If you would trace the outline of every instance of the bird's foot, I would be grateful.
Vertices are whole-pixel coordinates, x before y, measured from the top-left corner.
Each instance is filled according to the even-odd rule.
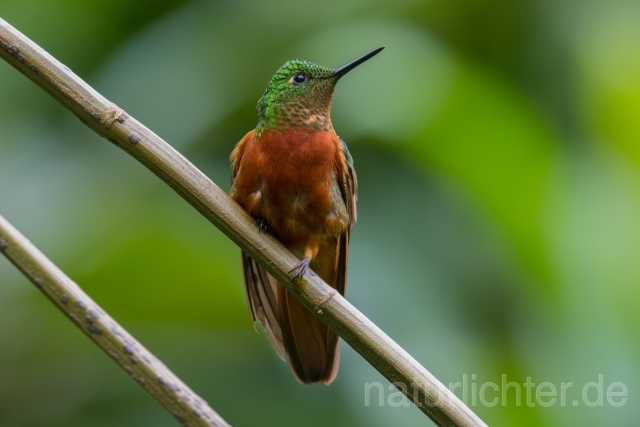
[[[292,277],[292,282],[301,282],[302,278],[309,268],[310,260],[309,258],[303,258],[300,262],[295,265],[293,269],[288,272],[289,274],[294,273]]]
[[[264,218],[260,218],[256,220],[260,231],[266,233],[269,231],[269,227],[267,222]]]

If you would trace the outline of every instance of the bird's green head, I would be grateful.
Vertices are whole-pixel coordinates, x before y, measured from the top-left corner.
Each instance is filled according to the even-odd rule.
[[[287,62],[277,71],[268,84],[265,92],[258,103],[259,119],[256,133],[260,134],[265,130],[277,130],[293,129],[304,127],[317,130],[327,130],[331,129],[330,109],[335,86],[339,79],[353,68],[380,52],[384,48],[379,48],[342,67],[335,69],[330,68],[302,60],[291,60]]]

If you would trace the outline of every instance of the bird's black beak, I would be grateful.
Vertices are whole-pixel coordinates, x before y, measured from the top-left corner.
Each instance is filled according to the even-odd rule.
[[[335,70],[330,77],[341,77],[356,67],[374,56],[384,49],[384,47],[380,47],[376,49],[349,63]]]

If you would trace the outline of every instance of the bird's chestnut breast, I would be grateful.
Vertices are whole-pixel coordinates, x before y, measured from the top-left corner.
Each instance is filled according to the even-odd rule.
[[[236,200],[253,216],[266,220],[268,226],[276,236],[285,243],[293,243],[306,240],[311,236],[319,237],[333,235],[343,224],[336,224],[336,214],[332,204],[332,190],[336,185],[336,162],[338,158],[339,140],[333,131],[305,131],[267,131],[249,141],[243,156],[236,182]]]

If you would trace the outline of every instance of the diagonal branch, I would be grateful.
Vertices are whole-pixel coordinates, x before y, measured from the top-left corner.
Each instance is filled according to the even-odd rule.
[[[186,427],[230,427],[203,399],[198,396],[151,353],[145,348],[101,308],[77,285],[5,219],[0,215],[0,251],[88,336],[108,355],[177,419]]]
[[[439,426],[486,426],[483,422],[450,391],[395,342],[340,295],[314,274],[306,274],[300,285],[292,285],[287,274],[298,261],[294,256],[272,237],[261,233],[253,220],[217,186],[193,165],[164,141],[114,104],[108,101],[63,65],[0,18],[0,56],[56,99],[93,130],[127,152],[164,181],[271,274],[320,319],[336,332],[412,401]]]

